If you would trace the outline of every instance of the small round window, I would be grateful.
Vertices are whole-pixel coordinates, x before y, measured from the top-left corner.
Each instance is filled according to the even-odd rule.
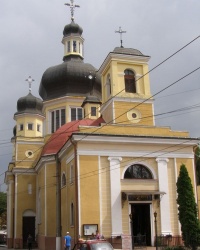
[[[136,109],[133,109],[128,112],[127,113],[127,117],[130,122],[134,123],[138,123],[141,119],[141,115],[140,111]]]
[[[29,150],[28,149],[25,153],[26,157],[28,158],[32,158],[34,154],[33,155],[33,151]]]

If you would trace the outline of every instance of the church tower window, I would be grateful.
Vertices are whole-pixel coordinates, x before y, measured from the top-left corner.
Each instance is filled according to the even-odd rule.
[[[77,42],[75,41],[73,41],[73,52],[77,52]]]
[[[37,124],[37,131],[40,132],[41,132],[41,124]]]
[[[91,116],[96,116],[96,107],[91,107]]]
[[[19,131],[23,131],[24,127],[23,124],[19,124]]]
[[[148,168],[141,164],[136,164],[129,166],[127,170],[126,170],[124,175],[124,179],[153,179],[152,175]]]
[[[55,132],[57,129],[66,123],[66,120],[65,109],[60,109],[58,110],[52,111],[51,114],[51,133]]]
[[[125,92],[132,93],[136,93],[136,87],[135,74],[132,70],[126,69],[124,72],[124,76],[125,88]]]
[[[71,41],[68,41],[68,45],[67,50],[69,52],[71,52],[70,45],[71,47],[70,42]]]
[[[83,117],[83,109],[81,108],[71,108],[71,121],[77,120],[81,120]]]
[[[33,123],[28,123],[27,126],[28,131],[29,130],[33,130]]]

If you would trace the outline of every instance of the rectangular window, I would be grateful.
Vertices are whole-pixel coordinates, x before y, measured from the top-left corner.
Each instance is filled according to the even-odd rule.
[[[55,110],[51,112],[51,133],[55,132],[56,130],[66,123],[66,113],[65,111],[67,110],[63,109],[57,109],[59,110]]]
[[[68,41],[68,52],[70,52],[71,51],[70,46],[70,41]]]
[[[37,124],[37,131],[40,132],[41,132],[41,124]]]
[[[77,45],[76,41],[73,41],[73,52],[77,52]]]
[[[83,118],[83,109],[81,108],[71,108],[71,121],[78,120],[84,119]]]
[[[96,116],[96,107],[91,107],[91,116]]]
[[[24,129],[24,128],[23,124],[19,124],[19,131],[23,131]]]
[[[29,130],[33,130],[33,123],[28,123],[27,126],[28,131]]]

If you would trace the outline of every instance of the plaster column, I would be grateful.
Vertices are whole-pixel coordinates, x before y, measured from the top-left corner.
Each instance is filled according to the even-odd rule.
[[[7,186],[7,238],[9,239],[13,238],[13,229],[12,231],[13,223],[12,225],[13,215],[12,207],[13,201],[13,186],[14,182],[13,180],[9,180]]]
[[[169,194],[168,175],[167,162],[170,161],[166,158],[158,158],[156,159],[158,166],[158,172],[159,190],[161,192],[165,192],[160,201],[160,206],[161,224],[161,234],[165,235],[173,233],[171,231],[170,208],[169,201]]]
[[[121,181],[120,170],[120,161],[123,159],[120,157],[109,157],[108,159],[110,162],[110,182],[111,202],[111,217],[112,235],[113,237],[122,234],[122,213],[121,194],[121,186],[120,179]]]

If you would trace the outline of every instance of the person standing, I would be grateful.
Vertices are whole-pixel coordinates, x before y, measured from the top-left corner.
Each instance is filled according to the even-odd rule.
[[[71,248],[71,235],[70,237],[69,232],[67,232],[65,238],[64,236],[65,242],[64,246],[66,250],[70,250]]]
[[[31,234],[29,234],[27,239],[28,249],[31,250],[32,250],[32,239],[33,241]]]

